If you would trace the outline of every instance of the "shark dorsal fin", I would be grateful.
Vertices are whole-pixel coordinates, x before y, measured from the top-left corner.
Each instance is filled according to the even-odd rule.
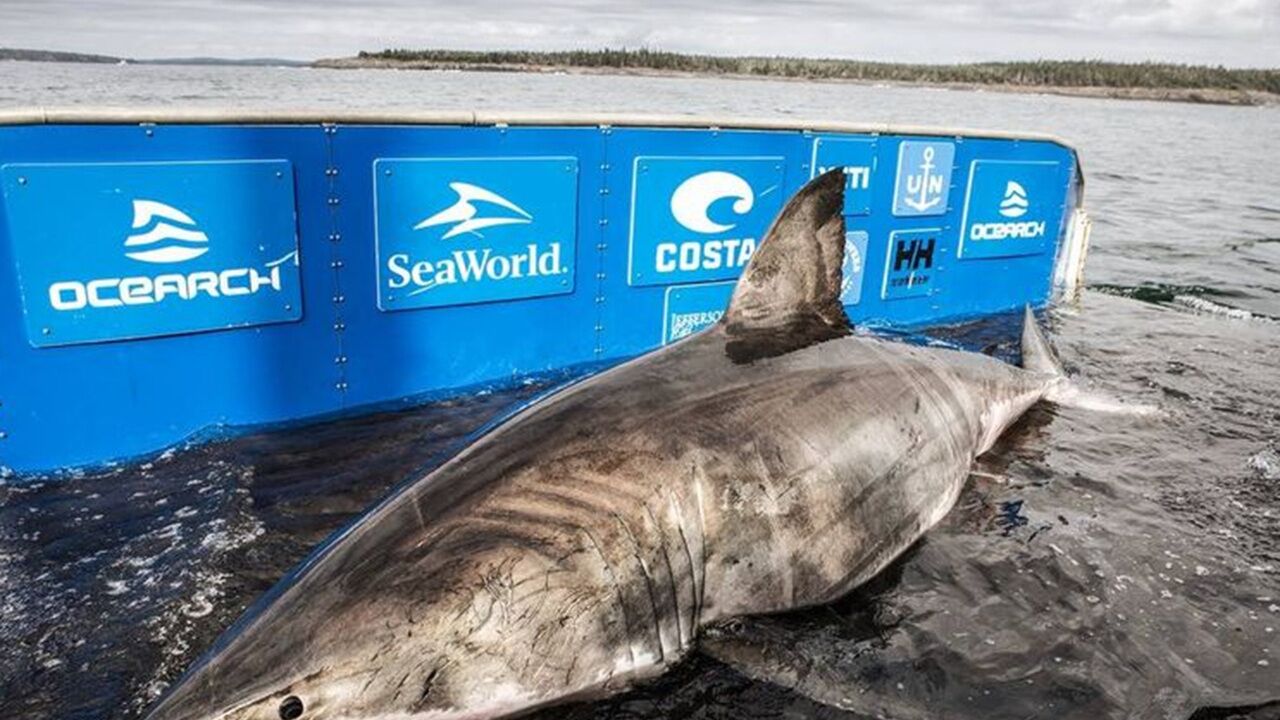
[[[735,287],[730,305],[721,321],[728,338],[726,349],[733,360],[741,362],[783,354],[818,342],[849,334],[850,324],[840,300],[845,243],[843,204],[845,181],[843,169],[835,169],[810,181],[789,201],[772,224]]]

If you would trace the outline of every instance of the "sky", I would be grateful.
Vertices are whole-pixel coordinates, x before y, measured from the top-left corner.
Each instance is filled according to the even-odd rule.
[[[469,49],[550,49],[626,47],[724,55],[779,55],[912,62],[961,62],[1003,60],[1092,58],[1121,61],[1149,60],[1249,67],[1280,67],[1280,0],[773,0],[677,2],[673,0],[544,0],[536,3],[495,0],[0,0],[0,46],[88,52],[135,58],[180,57],[274,57],[307,60],[391,47]]]

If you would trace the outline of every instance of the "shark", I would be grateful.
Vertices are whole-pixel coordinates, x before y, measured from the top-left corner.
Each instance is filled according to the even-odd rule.
[[[944,517],[955,503],[972,466],[1030,406],[1070,394],[1070,384],[1029,308],[1024,315],[1021,368],[978,353],[914,345],[854,332],[840,299],[846,231],[843,210],[844,175],[838,169],[811,180],[781,210],[738,281],[723,319],[706,330],[548,394],[499,423],[441,466],[409,481],[328,541],[220,638],[152,709],[150,720],[454,720],[507,717],[567,701],[605,697],[665,671],[694,651],[705,629],[728,620],[831,603],[876,575]]]

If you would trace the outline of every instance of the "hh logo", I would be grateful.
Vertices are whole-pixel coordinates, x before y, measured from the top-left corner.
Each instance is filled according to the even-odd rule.
[[[640,158],[636,158],[630,230],[629,283],[636,286],[733,279],[744,268],[781,203],[782,159],[776,158]]]
[[[1045,198],[1061,198],[1065,189],[1060,163],[1052,162],[976,160],[971,164],[968,187],[962,219],[959,256],[966,259],[1042,254],[1055,236],[1062,217],[1061,202],[1046,203]]]
[[[379,307],[386,311],[531,297],[571,292],[576,229],[577,163],[573,158],[495,158],[491,159],[380,159],[375,162],[379,293]]]
[[[931,294],[933,287],[939,229],[893,231],[890,235],[887,250],[884,280],[882,286],[882,298],[887,299],[897,299]]]
[[[897,175],[895,184],[893,212],[894,216],[926,216],[941,215],[946,212],[954,157],[954,144],[947,142],[921,141],[903,141],[899,147],[899,158]]]
[[[923,240],[919,238],[901,239],[895,244],[893,272],[898,273],[904,271],[914,272],[922,269],[927,270],[933,267],[933,255],[937,238],[929,237]]]

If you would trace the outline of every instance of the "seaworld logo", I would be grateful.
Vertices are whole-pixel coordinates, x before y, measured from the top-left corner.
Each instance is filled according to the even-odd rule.
[[[252,295],[265,290],[282,291],[280,266],[290,261],[297,265],[297,250],[261,267],[235,267],[216,270],[98,278],[86,280],[72,279],[54,282],[48,288],[48,298],[52,308],[59,311],[155,304],[168,300],[195,300],[202,296],[217,298]],[[125,239],[126,257],[145,263],[181,263],[200,257],[209,251],[209,238],[188,214],[170,205],[152,200],[134,199],[132,233]]]
[[[714,235],[728,232],[736,228],[737,222],[717,222],[710,217],[711,207],[724,200],[732,199],[731,210],[737,216],[746,216],[755,206],[756,196],[750,184],[738,175],[723,171],[708,171],[691,176],[676,187],[670,199],[670,210],[673,217],[683,228],[702,235]],[[713,270],[725,267],[741,267],[746,265],[754,251],[758,241],[755,237],[704,240],[694,239],[678,242],[667,241],[657,243],[655,250],[655,268],[658,272],[667,273],[676,271]]]
[[[389,273],[388,287],[392,289],[413,288],[408,294],[415,295],[441,286],[489,281],[493,282],[558,275],[569,272],[561,261],[561,242],[553,241],[544,245],[529,241],[517,252],[498,251],[490,247],[451,250],[442,257],[419,259],[406,252],[393,253],[387,258],[385,267]],[[414,231],[444,226],[450,226],[438,239],[447,240],[463,234],[484,238],[479,231],[491,227],[534,224],[534,216],[513,201],[481,186],[463,182],[451,182],[447,185],[457,197],[454,203],[413,226]],[[483,205],[486,212],[482,213],[476,203]]]
[[[453,182],[448,185],[458,198],[455,203],[415,225],[413,230],[417,230],[452,223],[454,224],[440,239],[448,239],[463,233],[473,233],[480,237],[478,230],[490,227],[513,224],[527,224],[532,222],[533,216],[514,203],[498,194],[479,186],[461,182]],[[487,203],[503,208],[515,214],[514,216],[477,217],[479,212],[473,203],[477,201]]]

